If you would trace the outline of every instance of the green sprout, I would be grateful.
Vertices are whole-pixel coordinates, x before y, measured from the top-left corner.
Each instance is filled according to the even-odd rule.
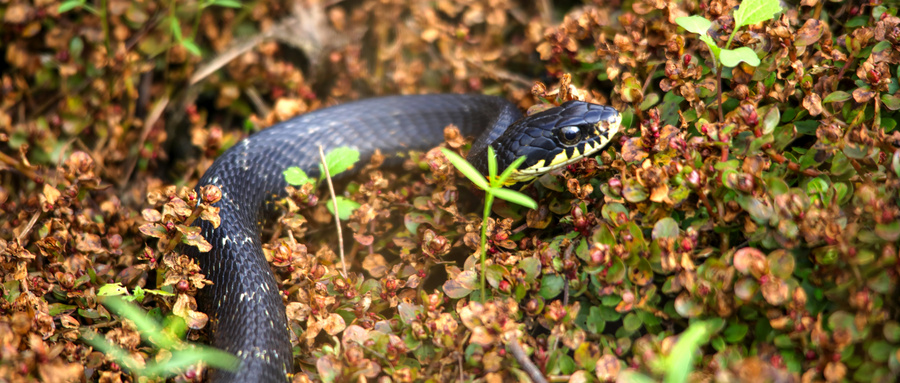
[[[181,341],[186,329],[185,321],[176,316],[170,316],[162,326],[149,315],[136,306],[118,297],[103,298],[103,304],[123,318],[132,322],[144,341],[149,343],[157,350],[156,354],[163,357],[153,357],[143,360],[135,359],[130,353],[89,329],[82,330],[82,338],[94,348],[101,351],[111,360],[140,377],[162,381],[166,378],[174,376],[187,367],[200,362],[215,368],[231,371],[236,371],[239,361],[234,355],[217,349]]]
[[[738,9],[734,14],[734,28],[726,43],[724,48],[720,48],[708,32],[712,25],[711,21],[699,15],[680,17],[675,20],[677,24],[686,30],[700,35],[700,40],[706,43],[711,53],[714,65],[717,71],[718,105],[719,118],[723,120],[721,85],[721,76],[723,67],[734,67],[744,62],[751,66],[755,67],[760,64],[759,56],[749,47],[742,47],[735,49],[730,49],[733,38],[738,29],[772,19],[782,10],[778,0],[747,0],[741,2]]]
[[[525,160],[525,156],[519,157],[498,176],[496,159],[492,147],[488,145],[488,175],[487,179],[472,165],[459,155],[443,147],[441,150],[451,163],[455,167],[478,187],[486,192],[481,229],[480,251],[481,255],[481,299],[485,302],[486,278],[486,245],[487,223],[495,197],[533,209],[537,209],[537,203],[531,198],[517,191],[503,188],[505,182],[512,174]]]
[[[345,147],[339,147],[330,151],[325,155],[325,159],[328,165],[328,173],[333,177],[354,167],[356,163],[360,161],[360,151]],[[325,170],[321,163],[318,164],[320,177],[318,179],[310,177],[300,167],[294,166],[290,167],[283,171],[283,175],[287,183],[293,186],[299,187],[307,183],[314,183],[316,189],[322,180],[324,180]],[[335,196],[338,208],[337,214],[341,220],[347,220],[350,216],[361,204],[341,196]],[[326,207],[331,214],[335,214],[334,208],[332,203],[327,203]]]

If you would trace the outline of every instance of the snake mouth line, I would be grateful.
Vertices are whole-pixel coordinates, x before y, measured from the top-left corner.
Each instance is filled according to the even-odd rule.
[[[612,121],[604,121],[596,124],[594,132],[595,137],[578,145],[564,149],[560,149],[549,162],[545,159],[541,159],[535,164],[527,168],[515,170],[505,183],[507,186],[530,181],[550,171],[576,162],[601,150],[608,145],[613,137],[617,134],[620,127],[622,118],[621,114],[617,114]]]

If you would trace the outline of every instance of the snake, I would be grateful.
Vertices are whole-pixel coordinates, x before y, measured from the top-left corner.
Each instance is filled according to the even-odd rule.
[[[286,197],[288,184],[283,173],[287,168],[297,166],[311,177],[319,177],[319,145],[326,151],[346,147],[358,150],[363,164],[377,150],[386,156],[385,166],[402,163],[402,154],[414,150],[427,150],[444,143],[444,128],[454,124],[465,137],[476,137],[466,159],[483,174],[488,174],[488,146],[493,147],[498,169],[504,169],[522,155],[527,158],[508,179],[509,183],[524,184],[553,169],[575,162],[604,148],[621,125],[622,115],[612,107],[580,101],[571,101],[525,117],[513,103],[495,95],[433,94],[377,97],[332,106],[305,113],[252,134],[228,149],[214,161],[197,183],[197,190],[206,185],[215,185],[221,190],[221,199],[213,204],[219,211],[221,222],[217,228],[205,220],[198,223],[202,234],[212,246],[210,251],[184,250],[199,263],[202,272],[213,284],[200,290],[197,298],[199,309],[209,315],[211,345],[237,356],[240,362],[236,371],[212,370],[209,377],[215,382],[287,382],[293,376],[293,359],[290,330],[282,295],[262,248],[261,225],[277,213],[275,201]]]

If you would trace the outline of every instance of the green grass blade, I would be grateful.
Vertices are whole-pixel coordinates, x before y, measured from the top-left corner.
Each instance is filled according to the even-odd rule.
[[[137,373],[140,366],[136,359],[131,356],[127,351],[110,342],[100,335],[91,330],[83,329],[81,332],[82,339],[88,344],[94,348],[100,351],[108,357],[126,369]]]
[[[507,179],[511,176],[514,171],[518,169],[521,164],[526,160],[526,156],[522,156],[518,158],[504,170],[502,174],[497,178],[497,182],[494,186],[500,186],[504,185]]]
[[[496,155],[492,147],[493,146],[488,145],[487,150],[488,174],[488,180],[494,180],[497,174],[497,168]]]
[[[517,191],[509,189],[494,188],[489,192],[498,198],[532,209],[537,209],[538,205],[533,199],[526,195]]]
[[[239,366],[239,359],[233,355],[224,351],[206,347],[196,347],[188,349],[176,351],[172,352],[171,357],[166,361],[159,363],[150,364],[142,371],[144,375],[155,376],[172,376],[173,372],[182,370],[192,365],[202,361],[211,367],[231,371],[236,371]]]
[[[665,379],[665,383],[679,383],[686,382],[688,376],[693,368],[693,363],[696,352],[701,346],[708,342],[711,334],[711,326],[706,322],[695,322],[688,327],[680,336],[668,357]]]
[[[101,302],[108,307],[114,312],[122,317],[132,321],[135,325],[139,333],[147,340],[153,343],[160,348],[172,348],[178,341],[162,331],[161,326],[147,314],[134,305],[116,297],[110,297]]]
[[[456,168],[479,188],[486,190],[490,187],[487,181],[482,174],[463,158],[454,152],[444,148],[440,150]]]

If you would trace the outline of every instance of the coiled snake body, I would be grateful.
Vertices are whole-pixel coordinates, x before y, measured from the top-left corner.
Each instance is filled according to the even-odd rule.
[[[515,106],[501,98],[477,95],[421,95],[375,98],[318,110],[275,125],[241,141],[218,158],[200,180],[198,187],[213,184],[222,190],[222,199],[214,205],[220,208],[221,225],[216,228],[204,221],[200,223],[203,235],[213,247],[209,253],[193,254],[212,285],[202,289],[199,299],[200,308],[211,316],[213,345],[239,356],[241,365],[237,373],[214,371],[213,382],[285,382],[292,371],[292,351],[285,309],[273,274],[262,252],[259,224],[273,213],[269,202],[284,197],[287,184],[282,173],[287,167],[298,166],[312,177],[318,176],[318,144],[326,151],[339,147],[350,147],[359,151],[364,162],[377,149],[386,154],[431,148],[443,142],[443,129],[450,124],[456,125],[464,136],[477,136],[468,159],[485,174],[487,145],[494,147],[501,170],[521,155],[529,157],[512,180],[517,183],[525,182],[550,169],[576,160],[605,146],[618,129],[621,119],[618,112],[609,107],[573,101],[552,109],[524,118]]]

